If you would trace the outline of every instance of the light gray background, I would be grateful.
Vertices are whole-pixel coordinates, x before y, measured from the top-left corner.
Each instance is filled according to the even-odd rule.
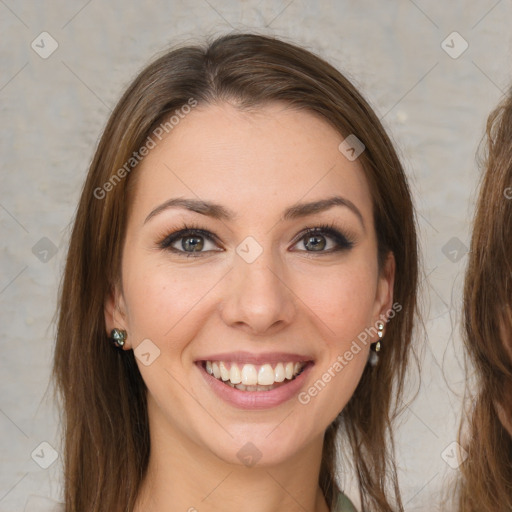
[[[432,1],[268,0],[180,0],[147,2],[123,1],[48,1],[0,0],[0,161],[0,234],[1,238],[0,311],[1,374],[0,417],[0,512],[23,511],[30,495],[60,498],[59,459],[46,470],[35,463],[51,462],[51,449],[40,442],[47,442],[58,451],[57,412],[45,396],[55,335],[52,323],[70,224],[87,168],[106,119],[126,85],[154,54],[177,42],[201,42],[205,36],[243,29],[285,36],[322,55],[352,78],[371,102],[396,141],[409,174],[416,201],[424,262],[423,299],[426,333],[416,341],[424,352],[420,396],[406,410],[397,434],[400,474],[407,511],[437,510],[443,488],[457,473],[442,458],[443,451],[455,440],[463,380],[459,327],[462,279],[467,256],[446,243],[469,245],[470,225],[479,174],[474,157],[484,129],[486,116],[508,87],[512,68],[511,52],[512,0]],[[457,59],[447,55],[441,43],[456,30],[470,46]],[[56,51],[44,60],[31,47],[32,40],[41,45],[39,34],[45,30],[59,43]],[[458,54],[463,42],[452,36],[446,43]]]

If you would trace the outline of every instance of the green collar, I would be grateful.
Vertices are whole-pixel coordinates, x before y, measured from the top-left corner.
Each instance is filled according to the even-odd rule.
[[[335,512],[357,512],[354,506],[348,497],[346,496],[341,492],[340,492],[338,496],[338,498],[336,507]]]

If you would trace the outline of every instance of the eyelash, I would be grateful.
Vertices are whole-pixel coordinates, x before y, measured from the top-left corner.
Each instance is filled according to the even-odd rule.
[[[170,246],[175,242],[183,238],[191,236],[200,236],[220,246],[220,240],[209,231],[203,229],[197,225],[187,225],[185,224],[183,228],[166,235],[158,244],[159,249],[167,250],[184,257],[199,257],[207,251],[189,252],[176,249]],[[354,242],[350,236],[342,233],[334,227],[334,224],[323,224],[310,227],[306,227],[301,232],[294,240],[293,245],[295,245],[307,236],[322,235],[332,239],[336,245],[336,248],[325,251],[318,251],[318,254],[329,254],[349,250],[354,246]],[[313,256],[316,251],[310,251],[302,250],[298,252],[311,253]]]
[[[181,256],[190,257],[199,257],[207,251],[197,253],[178,250],[170,246],[176,241],[189,236],[200,236],[217,244],[218,245],[220,244],[219,240],[211,233],[203,229],[197,225],[190,225],[184,224],[184,228],[173,232],[167,235],[159,242],[158,246],[162,249],[170,251]]]
[[[344,234],[334,226],[334,223],[330,224],[322,224],[315,226],[305,228],[294,240],[294,246],[308,236],[321,235],[325,235],[333,240],[336,246],[335,248],[325,251],[319,251],[318,254],[329,254],[337,252],[346,251],[350,249],[354,246],[354,241],[348,234]],[[307,251],[303,250],[302,252],[309,254],[314,255],[316,251]]]

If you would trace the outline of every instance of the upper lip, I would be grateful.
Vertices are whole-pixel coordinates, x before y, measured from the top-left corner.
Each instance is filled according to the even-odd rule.
[[[272,364],[276,364],[280,362],[306,362],[313,361],[312,356],[282,352],[264,353],[257,354],[240,351],[238,352],[222,353],[208,355],[197,359],[196,362],[207,361],[218,361],[238,363],[245,363],[257,365],[261,365],[267,363]]]

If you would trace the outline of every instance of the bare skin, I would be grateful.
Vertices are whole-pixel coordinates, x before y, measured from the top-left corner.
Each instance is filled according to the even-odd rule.
[[[379,270],[370,191],[361,164],[347,160],[337,147],[344,138],[319,117],[275,103],[247,113],[225,103],[196,108],[140,163],[123,251],[122,280],[105,305],[107,328],[119,327],[129,332],[125,350],[135,349],[146,339],[159,354],[148,367],[136,360],[148,389],[151,449],[149,466],[135,512],[235,511],[256,512],[298,511],[325,512],[329,511],[318,484],[324,432],[352,396],[368,359],[368,343],[307,403],[298,402],[298,392],[307,393],[361,333],[391,308],[395,261],[391,254],[384,268]],[[276,406],[243,409],[221,398],[213,389],[201,361],[215,354],[236,354],[241,351],[257,356],[280,353],[301,355],[310,362],[299,390]],[[198,212],[167,201],[178,198],[215,203],[233,215],[215,219],[220,208]],[[336,204],[283,218],[289,208],[336,197],[343,199]],[[243,447],[258,459],[256,465],[245,464],[239,453]],[[189,227],[203,230],[174,239],[168,235]],[[244,255],[258,256],[249,263]]]

